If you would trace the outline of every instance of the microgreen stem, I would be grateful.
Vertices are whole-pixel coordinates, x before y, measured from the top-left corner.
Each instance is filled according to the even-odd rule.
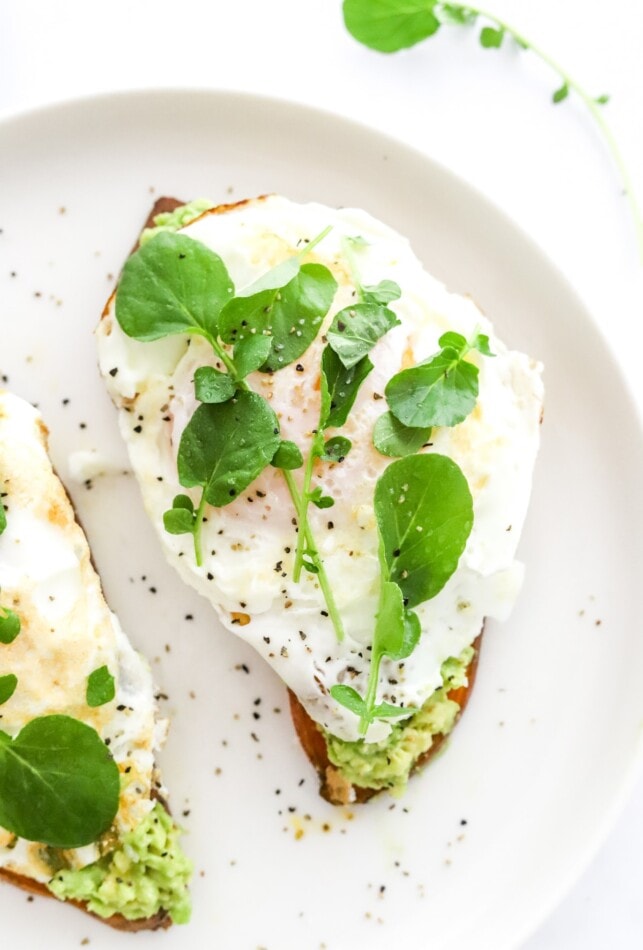
[[[245,381],[239,379],[239,375],[233,360],[226,352],[217,339],[210,334],[204,334],[217,356],[224,364],[228,372],[240,389],[248,390],[249,388]]]
[[[643,262],[643,217],[637,201],[631,177],[611,129],[605,119],[600,104],[548,54],[521,34],[518,30],[494,14],[481,7],[464,4],[457,4],[464,11],[484,18],[509,35],[523,48],[530,50],[560,76],[566,86],[577,94],[586,106],[601,130],[607,147],[618,170],[634,221],[640,258]]]
[[[307,553],[317,570],[317,576],[337,639],[339,642],[343,641],[345,635],[340,614],[334,599],[331,587],[326,573],[324,564],[318,552],[313,534],[307,519],[304,515],[304,499],[298,490],[291,472],[287,470],[281,470],[287,485],[298,516],[299,535],[304,538]]]
[[[310,241],[298,252],[297,257],[303,257],[322,241],[332,230],[332,225],[329,225]]]
[[[202,548],[202,543],[201,538],[204,513],[206,504],[205,490],[204,488],[195,517],[195,522],[193,532],[195,556],[196,563],[199,567],[203,565]]]
[[[351,246],[351,241],[345,237],[342,241],[342,251],[348,263],[351,274],[351,278],[355,288],[359,300],[363,302],[364,293],[362,284],[354,253]]]
[[[315,458],[318,457],[319,441],[320,441],[318,432],[314,434],[313,443],[309,452],[304,473],[303,486],[301,494],[300,529],[297,540],[297,544],[294,564],[293,569],[293,580],[298,583],[300,580],[304,554],[307,543],[306,538],[306,532],[301,530],[301,526],[308,523],[308,510],[310,502],[310,492],[311,482]]]

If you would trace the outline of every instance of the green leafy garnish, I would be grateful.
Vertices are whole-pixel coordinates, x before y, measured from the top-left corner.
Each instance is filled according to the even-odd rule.
[[[14,693],[18,683],[18,680],[15,674],[7,674],[0,677],[0,705],[6,703]]]
[[[431,427],[408,427],[395,418],[391,412],[386,412],[377,419],[373,431],[373,443],[376,449],[382,454],[389,457],[403,457],[414,454],[428,442],[432,431]]]
[[[470,342],[456,332],[447,332],[440,337],[439,342],[442,349],[434,356],[422,363],[399,372],[387,384],[385,392],[390,411],[403,425],[411,427],[454,426],[463,421],[474,408],[478,395],[478,367],[464,358],[473,348],[491,357],[488,338],[477,333]]]
[[[5,644],[9,644],[13,642],[19,634],[21,629],[21,622],[19,617],[14,611],[9,608],[0,606],[0,643]]]
[[[180,484],[185,488],[202,487],[203,491],[194,529],[197,564],[201,564],[200,534],[205,503],[218,508],[230,504],[271,462],[279,446],[279,423],[274,412],[263,398],[253,392],[241,391],[233,400],[218,404],[205,404],[198,407],[182,433],[178,455],[178,472]]]
[[[196,369],[194,381],[196,399],[205,404],[216,404],[228,401],[234,394],[236,390],[235,382],[229,374],[223,373],[210,366],[203,366]]]
[[[434,12],[435,3],[428,0],[344,0],[343,12],[346,25],[350,33],[361,42],[373,49],[383,52],[392,52],[414,45],[434,34],[440,28],[440,22]]]
[[[193,534],[196,564],[202,566],[201,533],[206,504],[220,506],[230,503],[272,461],[283,473],[299,518],[303,502],[290,470],[304,464],[300,451],[292,444],[279,441],[279,424],[267,401],[250,390],[245,378],[253,371],[275,372],[303,354],[317,334],[334,296],[337,284],[329,270],[320,264],[302,264],[302,260],[329,231],[328,227],[292,257],[272,269],[235,297],[232,281],[221,259],[205,246],[181,234],[162,232],[137,250],[127,262],[116,297],[116,318],[125,333],[144,342],[177,333],[194,333],[206,338],[227,371],[227,375],[205,366],[195,372],[195,393],[202,402],[185,428],[179,448],[179,482],[185,487],[203,487],[197,510],[188,495],[178,495],[163,516],[164,527],[170,534]],[[339,618],[309,524],[305,529],[309,563],[314,565],[332,620],[341,632]],[[224,344],[234,345],[232,357]]]
[[[271,461],[272,466],[285,470],[292,470],[300,468],[303,464],[303,457],[301,452],[297,445],[293,442],[288,440],[284,440],[280,444]]]
[[[436,596],[456,569],[458,561],[465,547],[473,522],[472,498],[465,477],[457,464],[448,457],[436,454],[423,454],[401,459],[389,465],[377,482],[375,492],[375,510],[382,546],[382,554],[388,577],[400,586],[407,607],[413,607]]]
[[[265,364],[272,347],[272,336],[250,335],[245,337],[235,345],[233,357],[238,378],[243,378],[258,370]]]
[[[378,340],[391,329],[400,323],[393,311],[381,303],[370,302],[348,307],[336,314],[327,335],[329,345],[339,358],[346,369],[350,369],[368,354]]]
[[[615,163],[634,219],[640,256],[643,260],[643,217],[639,208],[631,177],[620,152],[615,138],[602,113],[602,107],[610,101],[607,95],[592,96],[550,56],[515,28],[493,13],[468,3],[448,2],[441,0],[343,0],[343,14],[346,27],[355,39],[372,49],[388,54],[410,47],[436,34],[443,24],[472,27],[481,19],[483,23],[479,36],[480,44],[485,49],[499,49],[505,36],[511,37],[518,47],[535,55],[557,75],[559,84],[552,96],[553,104],[562,103],[572,91],[582,100],[598,127]]]
[[[375,510],[380,540],[379,550],[381,579],[379,603],[371,652],[371,663],[366,693],[363,699],[351,688],[339,684],[331,688],[331,695],[341,704],[360,716],[360,731],[363,736],[374,719],[408,715],[415,709],[376,702],[380,666],[384,656],[399,662],[413,653],[421,634],[421,625],[417,615],[411,608],[437,595],[454,572],[466,545],[473,522],[472,498],[465,478],[456,463],[443,455],[412,455],[389,465],[376,484]]]
[[[320,264],[304,264],[290,281],[282,287],[262,290],[250,296],[238,296],[232,299],[223,310],[220,317],[220,334],[224,342],[237,346],[256,335],[267,336],[271,344],[269,352],[260,368],[265,372],[274,372],[292,363],[306,351],[318,333],[336,292],[337,284],[329,269]]]
[[[196,515],[192,499],[188,495],[180,494],[173,499],[173,504],[172,508],[165,512],[163,516],[164,528],[168,533],[177,535],[194,532],[196,521]]]
[[[115,303],[117,320],[126,334],[140,341],[153,341],[176,333],[195,333],[209,338],[217,336],[219,313],[234,293],[234,286],[221,258],[200,242],[180,234],[163,232],[138,249],[126,262],[118,286]]]
[[[322,453],[320,457],[323,461],[336,462],[342,462],[348,454],[352,446],[351,440],[341,436],[336,436],[326,441],[323,447]]]
[[[115,681],[113,676],[106,665],[98,668],[91,673],[87,679],[86,696],[86,700],[89,707],[99,707],[112,701],[115,697]]]
[[[6,511],[1,497],[0,500],[0,534],[2,534],[6,528],[7,524],[6,515]]]
[[[110,828],[118,809],[120,786],[119,771],[105,744],[94,729],[68,716],[52,715],[35,719],[26,725],[14,739],[0,731],[0,825],[20,837],[53,847],[68,849],[81,847],[94,842]]]
[[[352,408],[361,385],[373,369],[373,365],[368,356],[364,356],[361,360],[349,369],[345,367],[335,352],[328,345],[324,350],[322,356],[322,370],[328,396],[326,410],[322,418],[322,426],[338,428],[344,425]]]

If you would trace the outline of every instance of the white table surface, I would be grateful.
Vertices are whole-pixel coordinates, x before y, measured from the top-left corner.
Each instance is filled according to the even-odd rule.
[[[611,159],[584,108],[572,99],[554,108],[549,98],[557,80],[531,56],[511,47],[500,52],[481,50],[471,32],[449,28],[416,49],[387,58],[358,46],[344,31],[339,0],[109,0],[0,0],[0,114],[90,93],[132,88],[200,87],[258,92],[318,106],[359,120],[412,144],[478,188],[528,232],[571,282],[615,349],[639,406],[643,410],[641,275],[633,227]],[[555,57],[592,92],[612,94],[606,113],[643,202],[643,4],[638,0],[489,0],[488,5]],[[626,808],[582,878],[521,950],[601,950],[614,945],[626,950],[643,947],[643,780],[639,780]]]

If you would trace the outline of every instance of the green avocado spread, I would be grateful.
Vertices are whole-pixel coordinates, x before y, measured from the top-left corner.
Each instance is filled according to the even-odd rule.
[[[163,231],[176,231],[186,226],[206,211],[214,207],[214,203],[210,200],[201,198],[184,205],[177,207],[173,212],[164,212],[155,216],[153,227],[144,229],[138,243],[143,244],[157,234]]]
[[[116,849],[94,863],[79,870],[60,870],[47,885],[60,900],[73,899],[86,903],[88,910],[104,918],[119,914],[129,920],[149,918],[164,909],[176,924],[185,923],[190,919],[191,905],[187,887],[192,869],[189,861],[179,846],[179,830],[163,807],[158,803],[135,829],[124,836]]]
[[[403,722],[395,723],[386,739],[377,743],[366,743],[361,740],[350,743],[325,732],[329,761],[340,770],[343,777],[352,784],[361,787],[376,789],[388,788],[395,795],[403,794],[415,762],[432,746],[435,736],[450,734],[460,711],[460,705],[448,697],[448,691],[467,685],[467,669],[475,653],[473,647],[468,647],[459,656],[447,659],[441,666],[442,687],[438,688],[415,714]]]

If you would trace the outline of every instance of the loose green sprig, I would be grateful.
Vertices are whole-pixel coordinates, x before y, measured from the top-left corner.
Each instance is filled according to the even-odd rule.
[[[444,23],[471,27],[480,20],[484,22],[479,35],[480,45],[486,49],[499,49],[506,37],[513,39],[519,47],[534,54],[558,76],[558,84],[552,95],[553,104],[565,101],[571,92],[575,93],[585,105],[598,127],[615,164],[623,185],[623,191],[629,203],[635,226],[640,257],[643,261],[643,220],[630,175],[611,129],[605,119],[602,108],[610,100],[608,95],[593,96],[550,56],[518,30],[495,14],[476,5],[435,0],[343,0],[343,11],[345,24],[350,33],[361,43],[380,52],[391,53],[414,45],[436,34]]]
[[[466,479],[457,464],[447,457],[435,454],[423,454],[401,459],[389,465],[377,481],[374,502],[379,536],[380,594],[371,653],[371,662],[366,693],[363,698],[351,686],[339,685],[331,687],[332,698],[359,716],[362,736],[375,719],[405,716],[416,710],[376,701],[381,662],[385,656],[397,662],[407,658],[415,649],[421,634],[420,621],[413,608],[437,595],[457,568],[473,524],[473,503]]]

